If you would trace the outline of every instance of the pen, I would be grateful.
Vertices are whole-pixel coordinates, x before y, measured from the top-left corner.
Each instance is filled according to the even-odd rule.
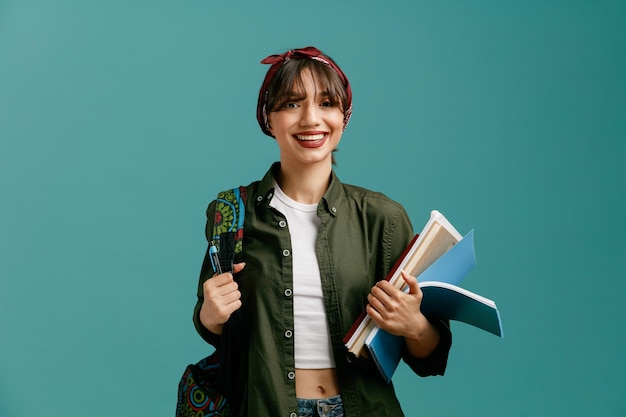
[[[209,253],[212,266],[215,273],[220,274],[222,273],[221,265],[220,262],[217,249],[217,248],[212,240],[210,243],[209,249]]]

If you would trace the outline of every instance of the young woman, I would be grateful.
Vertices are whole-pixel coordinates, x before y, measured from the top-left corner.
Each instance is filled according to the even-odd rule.
[[[364,308],[381,328],[405,338],[407,345],[402,359],[420,376],[444,374],[452,336],[447,323],[428,319],[420,313],[421,292],[414,277],[403,275],[410,286],[409,294],[397,290],[384,279],[414,235],[408,216],[402,206],[379,193],[341,183],[333,171],[333,154],[349,121],[352,109],[352,93],[347,77],[334,61],[312,46],[268,57],[261,62],[271,65],[259,93],[257,116],[262,131],[277,140],[280,156],[263,178],[247,186],[243,251],[236,256],[233,272],[214,275],[206,259],[200,277],[194,319],[199,334],[219,350],[223,375],[223,390],[234,409],[235,415],[262,417],[329,416],[401,416],[402,412],[392,384],[386,384],[368,359],[356,359],[346,352],[342,339]],[[216,201],[209,204],[207,230],[211,230]]]

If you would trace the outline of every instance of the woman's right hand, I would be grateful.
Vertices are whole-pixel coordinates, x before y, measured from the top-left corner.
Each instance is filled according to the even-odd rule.
[[[224,323],[228,320],[232,313],[241,307],[241,294],[235,281],[233,275],[241,271],[245,266],[245,262],[234,264],[233,269],[233,273],[228,272],[216,275],[204,282],[203,287],[204,300],[200,312],[200,321],[208,330],[217,335],[221,335]]]

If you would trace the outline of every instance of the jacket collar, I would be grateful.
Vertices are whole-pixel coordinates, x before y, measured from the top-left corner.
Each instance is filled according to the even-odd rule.
[[[337,215],[344,197],[343,186],[341,182],[332,169],[330,183],[328,188],[318,206],[318,214],[321,209],[333,216]],[[256,196],[254,196],[256,203],[263,203],[266,207],[274,196],[274,184],[280,168],[280,162],[274,162],[270,168],[259,183]]]

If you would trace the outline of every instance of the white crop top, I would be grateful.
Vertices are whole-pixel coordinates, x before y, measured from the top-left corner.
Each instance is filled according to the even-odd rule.
[[[321,220],[316,214],[317,204],[303,204],[291,199],[275,184],[274,198],[270,201],[270,206],[275,208],[286,217],[291,237],[293,264],[293,291],[295,368],[312,369],[335,368],[335,362],[332,352],[318,263],[315,246]]]

